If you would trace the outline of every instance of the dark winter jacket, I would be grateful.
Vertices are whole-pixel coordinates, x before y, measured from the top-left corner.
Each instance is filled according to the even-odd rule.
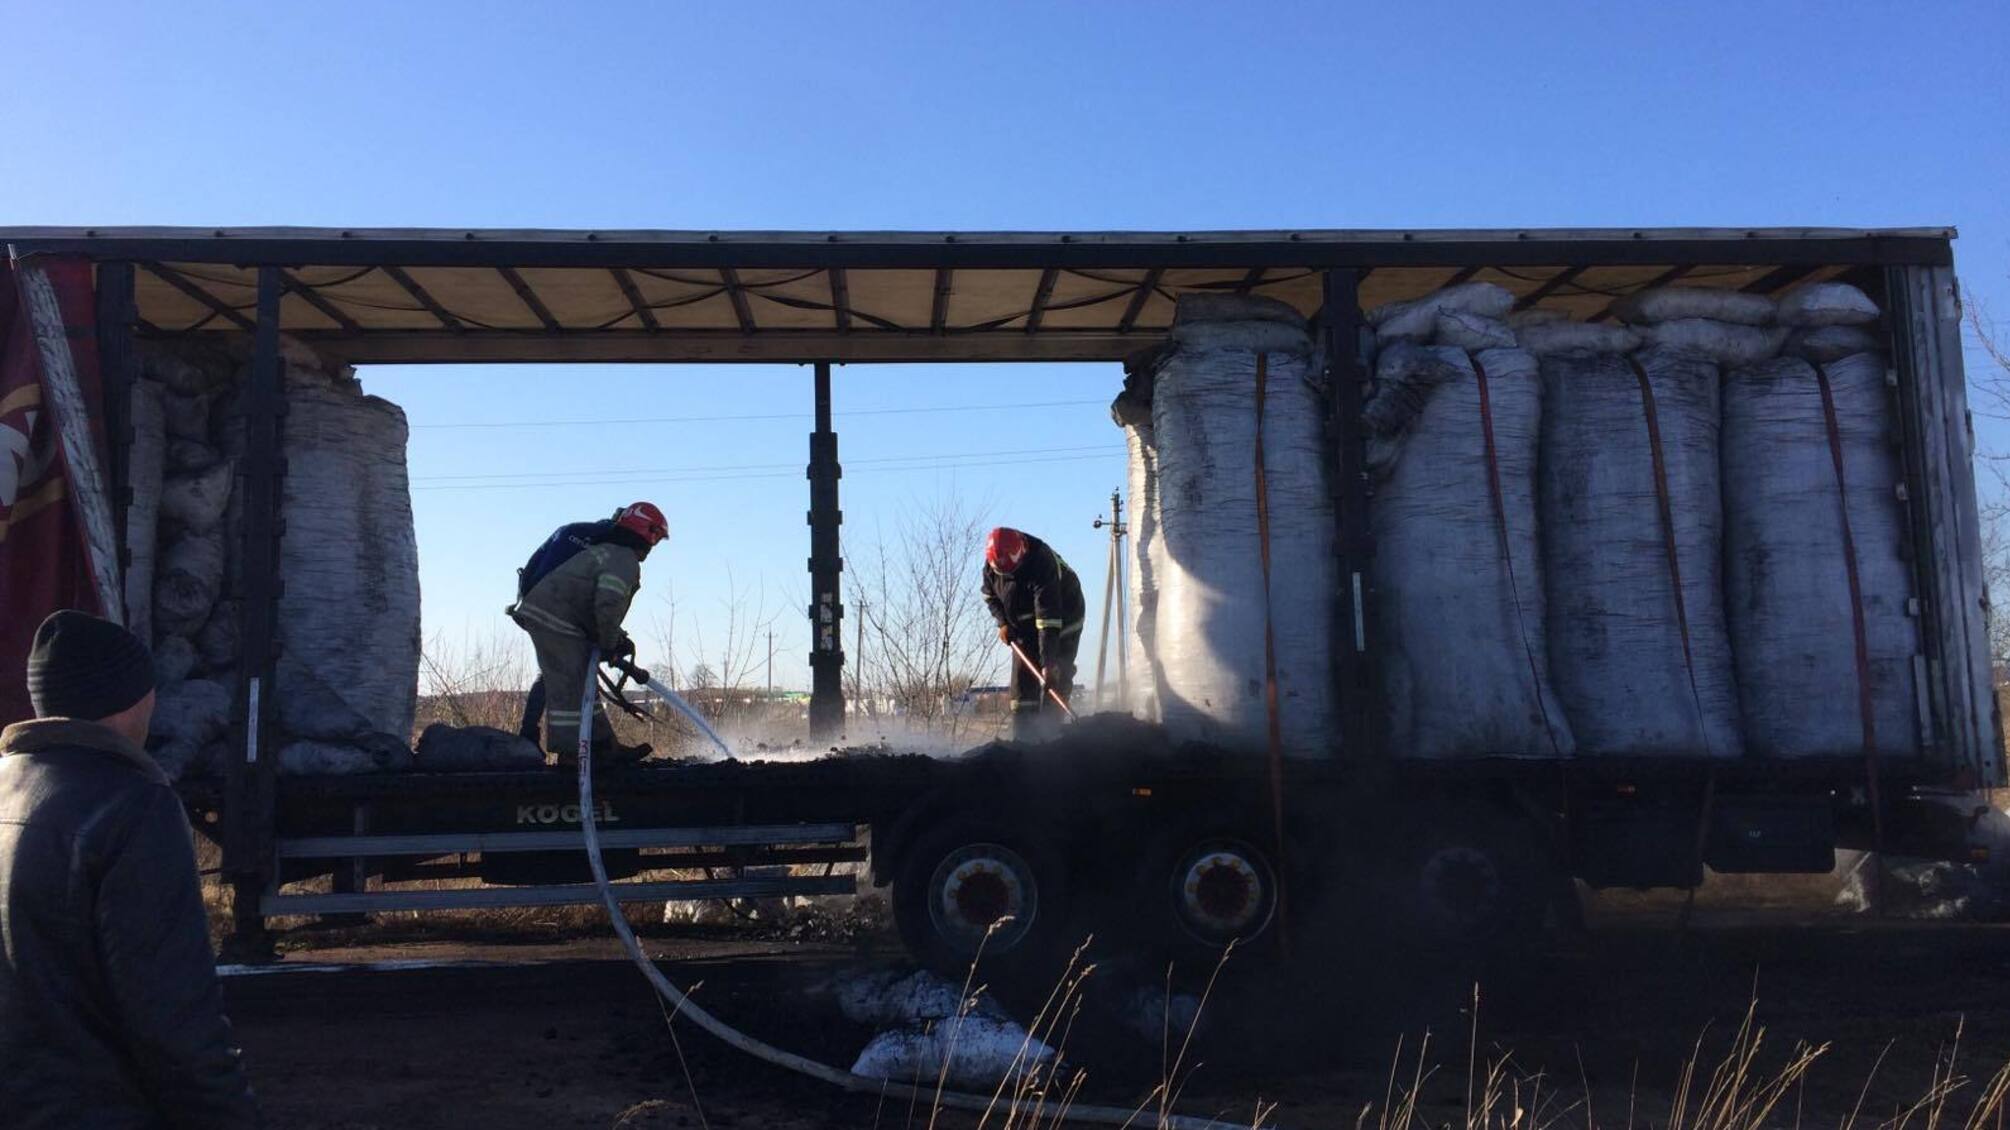
[[[1011,576],[998,573],[984,565],[980,591],[996,623],[1009,627],[1021,643],[1037,642],[1038,654],[1031,657],[1044,665],[1061,653],[1064,639],[1071,645],[1077,642],[1085,619],[1085,602],[1079,579],[1063,558],[1042,540],[1026,534],[1027,552],[1018,569]]]
[[[113,731],[90,722],[48,719],[13,724],[0,734],[0,1128],[236,1128],[257,1126],[260,1120],[221,1005],[189,825],[168,780],[145,753]]]
[[[595,521],[572,523],[560,527],[549,536],[518,571],[518,599],[522,598],[542,579],[577,553],[608,539],[609,532],[616,528],[612,519],[601,519]]]

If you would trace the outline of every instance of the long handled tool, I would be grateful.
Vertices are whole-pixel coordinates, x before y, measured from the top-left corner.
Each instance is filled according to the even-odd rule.
[[[1061,709],[1070,722],[1076,720],[1076,715],[1062,696],[1049,685],[1043,673],[1030,659],[1017,643],[1008,640],[1008,645],[1019,662],[1038,679],[1043,690]]]

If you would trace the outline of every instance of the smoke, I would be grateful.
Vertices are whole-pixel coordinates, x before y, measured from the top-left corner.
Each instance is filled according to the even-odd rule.
[[[961,719],[953,726],[899,717],[850,718],[839,734],[813,742],[806,733],[806,719],[792,713],[788,717],[739,715],[713,723],[739,760],[790,763],[812,761],[839,754],[917,755],[940,759],[956,758],[1005,734],[1005,719],[988,717]],[[714,762],[723,759],[717,748],[682,719],[669,719],[670,711],[659,707],[649,738],[658,756]]]

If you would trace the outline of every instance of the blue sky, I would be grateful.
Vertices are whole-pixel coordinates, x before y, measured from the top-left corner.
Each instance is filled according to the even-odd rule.
[[[10,79],[0,87],[0,223],[753,228],[1126,228],[1956,224],[1966,289],[2010,317],[2010,5],[1998,3],[1568,4],[593,4],[109,4],[0,0]],[[514,568],[549,527],[645,495],[665,505],[674,529],[671,553],[648,564],[642,618],[674,587],[681,635],[702,627],[715,647],[727,585],[763,590],[776,622],[778,681],[802,682],[806,484],[806,369],[369,369],[365,383],[408,408],[429,632],[478,637],[498,631]],[[1122,476],[1121,438],[1102,408],[1119,380],[1113,366],[1048,368],[854,367],[838,372],[838,411],[961,406],[985,410],[839,417],[850,546],[951,494],[988,504],[991,516],[1049,535],[1100,590],[1103,542],[1089,524]],[[445,428],[470,422],[791,414],[796,418],[536,428]],[[496,471],[570,479],[574,485],[465,489]],[[853,461],[944,455],[931,470]]]

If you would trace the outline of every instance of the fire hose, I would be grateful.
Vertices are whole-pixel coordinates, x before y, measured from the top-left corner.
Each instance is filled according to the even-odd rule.
[[[988,1112],[1000,1102],[999,1096],[933,1089],[856,1074],[827,1065],[756,1039],[723,1022],[679,990],[645,954],[623,912],[606,872],[600,848],[593,798],[591,720],[598,689],[589,678],[582,700],[578,760],[580,820],[587,860],[612,926],[632,962],[669,1006],[673,1016],[685,1016],[703,1030],[733,1048],[768,1063],[851,1092],[912,1101],[925,1101],[951,1108]],[[714,743],[730,755],[729,746],[689,703],[633,665],[622,661],[619,665],[625,675],[635,676],[662,700],[696,725]],[[1103,1106],[1071,1106],[1061,1116],[1070,1121],[1125,1126],[1135,1125],[1148,1116],[1141,1111]],[[1174,1130],[1219,1130],[1232,1124],[1189,1116],[1165,1115],[1156,1124]],[[589,670],[599,670],[599,651],[589,653]]]

